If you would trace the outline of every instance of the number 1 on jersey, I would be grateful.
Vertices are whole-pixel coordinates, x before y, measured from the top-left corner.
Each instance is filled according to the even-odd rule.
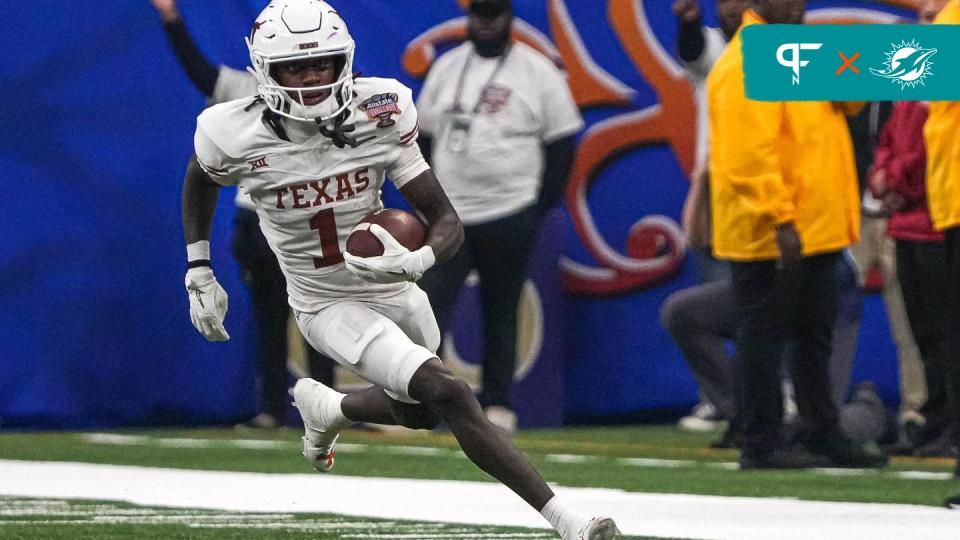
[[[318,269],[334,265],[343,262],[344,258],[339,246],[336,221],[333,209],[327,209],[317,212],[310,220],[310,228],[318,231],[322,253],[322,257],[314,257],[314,267]]]

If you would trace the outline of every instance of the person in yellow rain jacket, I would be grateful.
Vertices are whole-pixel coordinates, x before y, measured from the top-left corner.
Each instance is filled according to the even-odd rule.
[[[838,306],[838,271],[842,250],[859,238],[859,201],[854,156],[843,105],[821,102],[759,102],[745,98],[742,40],[738,32],[712,70],[707,83],[710,130],[711,205],[715,257],[731,261],[734,292],[737,301],[739,373],[741,378],[744,437],[740,460],[741,468],[801,468],[818,466],[877,467],[885,465],[887,456],[849,441],[839,432],[837,408],[830,396],[828,361],[831,351],[831,332]],[[791,339],[795,345],[793,375],[797,403],[805,429],[801,445],[788,444],[782,433],[782,399],[779,372],[784,349]],[[743,25],[774,23],[800,24],[804,16],[806,0],[751,0],[751,9],[744,14]]]
[[[953,417],[952,424],[954,445],[960,447],[960,102],[930,102],[929,116],[925,125],[924,134],[927,151],[927,197],[934,228],[944,231],[947,256],[948,278],[946,286],[948,298],[947,337],[947,354],[948,398],[948,406]],[[960,0],[950,0],[935,18],[934,24],[960,25]],[[955,471],[955,477],[960,480],[960,456]]]

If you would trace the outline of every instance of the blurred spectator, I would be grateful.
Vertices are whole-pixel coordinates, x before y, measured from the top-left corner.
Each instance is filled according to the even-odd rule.
[[[446,329],[451,309],[468,273],[474,268],[479,272],[484,344],[482,389],[479,399],[490,421],[512,433],[518,423],[508,398],[516,361],[517,306],[526,275],[526,264],[544,216],[562,197],[574,154],[576,135],[584,125],[563,73],[535,50],[510,38],[513,16],[511,0],[474,0],[469,4],[468,27],[469,41],[439,58],[429,73],[417,103],[420,114],[421,146],[465,226],[466,241],[453,259],[428,271],[419,283],[429,296],[442,332]]]
[[[890,331],[897,349],[900,378],[900,408],[898,416],[898,423],[901,439],[897,446],[913,446],[906,441],[926,422],[921,409],[927,401],[927,385],[924,373],[923,361],[908,320],[897,272],[897,251],[894,239],[887,235],[889,213],[883,206],[883,202],[874,195],[867,185],[867,178],[871,169],[882,129],[890,116],[892,105],[888,102],[871,102],[866,105],[863,111],[849,122],[856,158],[860,190],[863,195],[861,202],[861,239],[849,249],[856,262],[860,285],[867,285],[871,270],[878,266],[882,280],[882,294],[888,316]]]
[[[901,451],[910,451],[924,443],[937,442],[943,449],[925,449],[924,454],[936,454],[949,449],[949,444],[940,436],[945,434],[946,391],[944,374],[946,370],[946,334],[947,298],[943,288],[947,282],[946,253],[942,233],[934,231],[926,201],[926,154],[923,139],[923,126],[927,119],[928,105],[921,102],[897,102],[891,116],[883,129],[874,165],[870,173],[870,187],[874,196],[883,202],[884,210],[890,213],[888,235],[896,241],[897,267],[909,321],[921,353],[929,390],[928,397],[915,422],[906,424],[901,439]]]
[[[661,322],[674,339],[694,377],[707,396],[731,422],[722,437],[710,445],[717,448],[737,447],[742,436],[737,414],[738,380],[735,355],[730,354],[728,344],[736,341],[737,318],[735,297],[731,280],[720,280],[678,291],[667,298],[661,310]],[[840,307],[832,331],[832,349],[829,362],[831,397],[839,409],[841,431],[851,440],[862,443],[879,441],[889,436],[886,410],[872,383],[860,383],[846,401],[859,332],[861,301],[855,266],[848,256],[838,261]],[[796,405],[792,397],[792,387],[789,367],[795,348],[792,344],[785,349],[784,360],[789,364],[782,369],[784,393],[784,424],[791,427],[797,416]]]
[[[724,311],[708,307],[732,305],[714,297],[720,288],[710,283],[717,280],[729,282],[729,267],[711,256],[709,242],[709,192],[705,175],[708,150],[708,118],[706,104],[706,76],[739,26],[746,0],[717,0],[716,5],[720,29],[701,25],[700,0],[674,0],[673,9],[680,22],[678,34],[677,49],[683,66],[694,90],[697,107],[696,165],[690,178],[691,186],[684,204],[681,221],[690,246],[695,249],[701,285],[676,293],[665,301],[664,311],[682,298],[683,305],[690,309],[675,311],[678,317],[688,314],[696,318],[691,324],[707,330],[706,338],[713,329],[723,332]],[[733,367],[724,363],[715,365],[723,371],[698,373],[697,368],[691,364],[700,387],[700,400],[688,416],[682,417],[678,423],[679,428],[695,431],[713,430],[720,426],[723,420],[730,421],[735,408],[732,399],[733,393],[717,391],[713,386],[730,388],[728,372]],[[683,326],[688,324],[675,319],[672,308],[669,319]],[[725,400],[717,404],[716,399]]]
[[[731,262],[738,321],[738,366],[742,387],[741,412],[744,436],[740,460],[741,468],[800,468],[830,464],[845,467],[876,467],[885,465],[887,456],[852,441],[840,432],[838,408],[830,393],[829,361],[833,323],[838,311],[838,267],[843,249],[858,238],[859,216],[855,163],[843,107],[827,102],[763,102],[748,100],[745,96],[742,53],[739,33],[718,61],[708,79],[708,106],[711,132],[710,179],[714,254]],[[788,445],[782,429],[783,410],[779,371],[786,344],[793,343],[792,374],[802,424],[803,445]],[[805,0],[751,0],[751,9],[744,14],[743,24],[802,23]]]
[[[713,447],[736,447],[740,435],[736,420],[736,398],[738,390],[734,357],[728,351],[728,343],[735,341],[736,325],[735,300],[729,273],[729,262],[714,260],[710,254],[710,225],[709,192],[706,174],[695,174],[691,180],[691,188],[684,206],[682,221],[690,245],[699,250],[698,256],[716,270],[700,278],[707,282],[674,293],[665,301],[661,310],[661,321],[676,342],[707,400],[696,407],[693,414],[680,420],[679,426],[686,429],[711,427],[716,424],[698,414],[707,409],[732,422],[723,436]],[[699,3],[694,0],[676,0],[674,10],[681,18],[678,46],[682,60],[698,97],[702,96],[704,101],[697,104],[706,124],[705,79],[713,63],[725,44],[736,32],[748,3],[738,0],[718,0],[717,8],[722,31],[720,48],[705,46],[694,47],[689,43],[700,38],[702,46],[712,41],[702,37],[717,30],[699,27],[699,18],[684,21],[684,16],[691,17],[691,10],[699,14]],[[853,264],[844,257],[839,264],[841,306],[833,331],[833,350],[830,361],[832,396],[839,407],[847,396],[860,322],[860,299]],[[862,442],[878,440],[886,434],[886,414],[883,404],[872,385],[860,385],[840,411],[841,428],[851,439]],[[788,376],[784,378],[785,423],[790,424],[796,416],[796,406],[792,398],[792,385]],[[706,127],[698,133],[698,169],[704,170],[708,143]],[[693,21],[696,25],[693,32],[689,27]]]
[[[248,428],[275,428],[283,424],[288,385],[287,376],[289,307],[287,303],[286,282],[275,257],[262,234],[253,201],[238,189],[235,199],[237,208],[231,245],[232,251],[240,267],[242,279],[249,289],[257,332],[257,351],[259,366],[260,413],[245,423]],[[186,27],[175,0],[150,0],[162,20],[165,32],[178,60],[191,81],[208,99],[208,105],[257,95],[258,84],[252,74],[222,65],[214,65],[200,51]],[[306,345],[310,376],[330,387],[333,383],[334,362]]]
[[[924,131],[927,154],[927,194],[930,213],[935,229],[943,231],[945,236],[947,276],[945,293],[948,299],[946,322],[947,348],[947,364],[946,373],[948,393],[948,409],[952,422],[954,446],[960,446],[960,152],[960,102],[930,102],[929,115]],[[937,15],[934,24],[960,24],[960,0],[950,0]],[[960,480],[960,456],[954,474]],[[930,11],[934,11],[935,3],[931,2]]]

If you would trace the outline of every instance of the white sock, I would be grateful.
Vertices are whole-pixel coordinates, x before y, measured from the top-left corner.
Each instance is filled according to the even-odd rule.
[[[333,397],[323,400],[322,409],[320,412],[321,417],[324,421],[325,425],[339,429],[353,423],[343,414],[341,405],[342,401],[346,394],[330,389],[329,391],[337,395]]]
[[[561,500],[556,494],[546,504],[540,511],[541,515],[548,521],[559,534],[562,539],[565,539],[576,533],[578,529],[586,520]]]

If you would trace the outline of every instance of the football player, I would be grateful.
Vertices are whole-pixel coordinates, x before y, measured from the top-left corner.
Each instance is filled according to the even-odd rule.
[[[425,294],[415,283],[428,268],[451,257],[464,240],[461,222],[417,146],[417,116],[410,90],[395,80],[353,76],[354,42],[343,20],[331,6],[318,0],[274,0],[259,15],[247,40],[260,95],[212,106],[198,117],[195,144],[196,157],[188,168],[183,187],[182,214],[188,258],[186,282],[193,325],[211,342],[230,339],[223,324],[228,297],[213,275],[208,242],[219,185],[236,185],[254,200],[262,229],[287,278],[289,302],[302,332],[312,346],[375,385],[346,395],[311,379],[300,379],[291,392],[304,421],[303,454],[321,473],[333,468],[338,432],[353,422],[397,424],[416,429],[431,429],[444,420],[468,457],[542,513],[564,539],[606,539],[619,535],[612,518],[585,518],[559,500],[509,438],[486,419],[470,387],[445,369],[436,355],[440,335]],[[425,246],[412,252],[403,247],[384,229],[375,225],[370,228],[386,247],[383,256],[359,258],[342,251],[350,231],[368,214],[382,208],[380,190],[387,175],[430,228]]]

